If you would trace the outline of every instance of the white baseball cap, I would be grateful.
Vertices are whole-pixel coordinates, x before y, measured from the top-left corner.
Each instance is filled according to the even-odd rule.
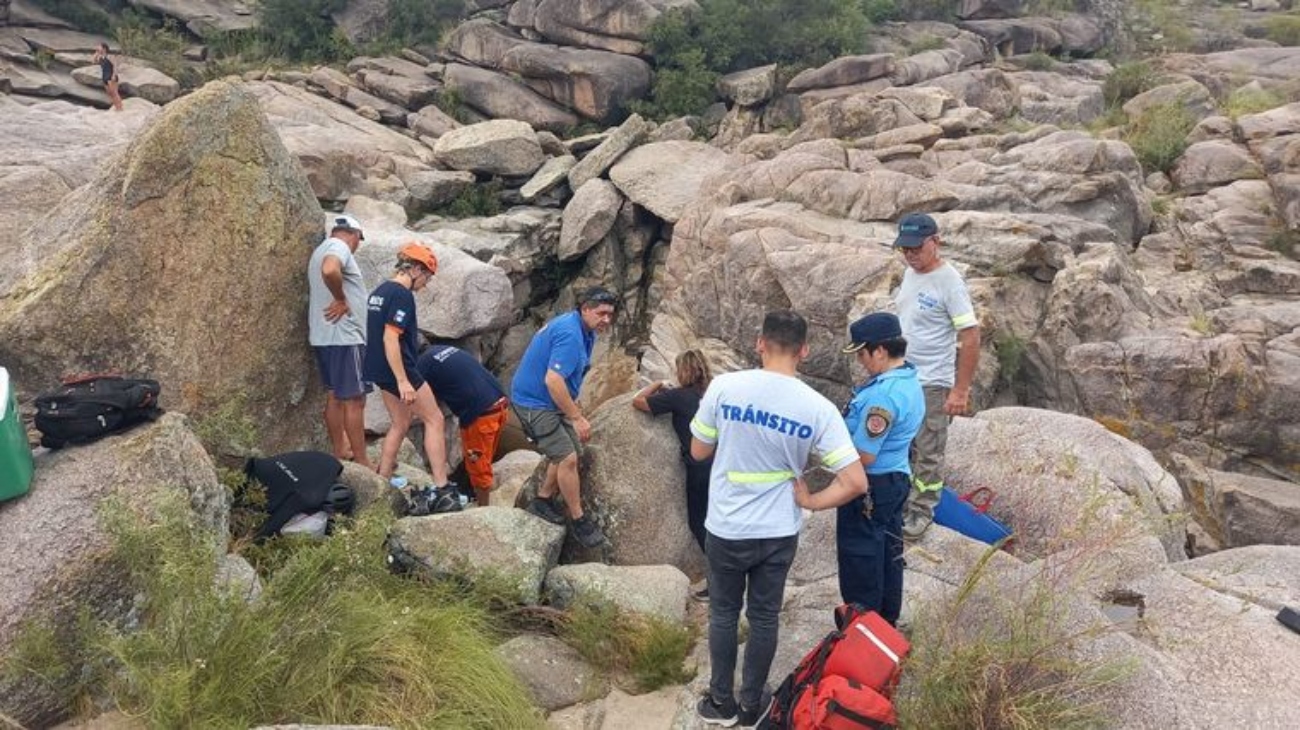
[[[340,229],[344,229],[354,231],[358,234],[361,240],[365,239],[362,227],[359,221],[354,217],[348,214],[342,213],[336,214],[329,214],[328,221],[329,228],[331,232]]]

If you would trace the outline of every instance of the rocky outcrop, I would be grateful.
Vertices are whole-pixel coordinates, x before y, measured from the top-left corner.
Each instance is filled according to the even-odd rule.
[[[444,74],[444,82],[447,89],[455,93],[463,103],[486,114],[489,118],[503,120],[519,120],[539,129],[560,130],[577,126],[578,119],[576,115],[525,85],[505,74],[462,64],[447,64]]]
[[[162,406],[197,415],[216,408],[239,408],[263,428],[263,448],[302,442],[317,427],[319,395],[310,385],[314,368],[302,332],[305,302],[285,307],[285,292],[305,292],[305,263],[322,230],[322,216],[305,177],[261,111],[254,96],[237,84],[215,82],[171,105],[137,137],[118,164],[104,168],[96,180],[74,192],[25,236],[22,252],[0,284],[0,357],[26,388],[46,389],[61,373],[119,371],[148,375],[162,382]]]
[[[53,101],[32,105],[22,104],[5,95],[0,95],[0,194],[7,203],[0,207],[0,226],[19,235],[41,217],[51,211],[68,192],[94,179],[102,163],[115,157],[158,110],[152,104],[128,99],[123,113],[107,115],[93,108],[76,106],[64,101]],[[20,253],[21,235],[0,237],[0,256],[9,262]]]
[[[381,124],[358,116],[344,106],[294,86],[274,81],[248,83],[246,87],[255,97],[280,138],[305,172],[315,198],[326,200],[344,200],[360,195],[384,199],[403,205],[410,203],[411,195],[406,180],[433,169],[433,152],[428,147]]]
[[[647,209],[668,222],[676,222],[688,205],[697,199],[708,177],[724,175],[742,164],[742,159],[703,143],[683,141],[668,141],[647,144],[633,150],[620,158],[609,170],[610,179],[629,200]]]
[[[482,579],[497,581],[514,591],[516,600],[525,604],[538,604],[544,578],[556,561],[565,532],[563,528],[546,522],[522,510],[506,507],[489,506],[462,512],[400,519],[392,528],[388,541],[388,550],[392,560],[402,568],[437,577],[451,576],[469,580]]]
[[[257,23],[255,3],[244,0],[131,0],[133,4],[182,21],[191,32],[202,38],[206,38],[233,31],[246,30],[255,27]]]
[[[555,637],[525,634],[514,638],[497,647],[496,653],[527,688],[536,706],[548,712],[571,706],[594,696],[602,696],[608,692],[610,682],[583,659],[577,651]]]
[[[535,133],[528,124],[508,119],[501,119],[462,127],[448,132],[439,138],[434,147],[435,154],[440,162],[454,169],[465,170],[492,175],[519,176],[530,175],[538,169],[545,159]]]
[[[136,96],[157,104],[165,104],[176,98],[180,92],[180,85],[176,80],[157,70],[150,67],[119,62],[117,69],[120,80],[120,91],[125,96]],[[90,87],[98,88],[102,87],[101,75],[98,66],[85,66],[74,69],[71,76],[80,83]]]
[[[628,55],[640,55],[644,50],[644,39],[654,21],[667,9],[695,6],[692,0],[537,0],[529,11],[522,9],[518,16],[512,9],[511,17],[512,23],[526,18],[537,32],[547,39],[560,44],[600,49]]]
[[[102,520],[105,509],[122,509],[151,521],[159,518],[158,509],[172,498],[190,506],[198,530],[195,539],[209,539],[223,548],[226,542],[229,500],[210,459],[183,416],[170,413],[157,422],[81,447],[37,454],[34,480],[28,496],[0,504],[0,528],[7,537],[0,545],[0,654],[5,656],[24,632],[43,625],[57,632],[71,631],[84,612],[114,624],[128,621],[133,610],[133,588],[110,556],[111,543]],[[81,668],[72,666],[68,674],[41,681],[31,675],[0,679],[0,712],[32,728],[53,725],[66,711]]]
[[[586,119],[611,122],[630,101],[643,97],[649,89],[651,78],[650,66],[639,58],[606,51],[558,46],[526,41],[503,27],[486,20],[474,20],[457,27],[446,40],[447,52],[470,63],[509,74],[560,106],[573,110]]]
[[[690,580],[682,571],[671,565],[604,565],[597,562],[556,566],[547,574],[544,589],[549,604],[558,608],[565,608],[588,601],[608,602],[629,613],[657,617],[677,624],[684,620]]]

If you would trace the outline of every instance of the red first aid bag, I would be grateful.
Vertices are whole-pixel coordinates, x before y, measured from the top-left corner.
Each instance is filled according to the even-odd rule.
[[[839,675],[829,675],[822,678],[816,687],[804,692],[799,698],[791,714],[792,728],[815,730],[880,730],[896,726],[897,719],[894,707],[891,701],[878,692],[855,681]]]
[[[842,636],[835,644],[826,660],[823,675],[839,675],[876,690],[887,697],[892,695],[901,673],[900,664],[911,648],[908,640],[876,612],[865,612],[849,617],[848,623],[840,629]],[[837,618],[849,607],[841,606],[837,611]]]

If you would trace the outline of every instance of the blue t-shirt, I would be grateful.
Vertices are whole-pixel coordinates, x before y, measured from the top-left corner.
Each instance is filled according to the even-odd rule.
[[[880,474],[900,472],[910,475],[909,448],[924,419],[925,413],[924,393],[917,377],[916,367],[906,362],[903,366],[878,374],[854,390],[854,394],[845,411],[845,423],[859,452],[873,454],[876,460],[866,469],[868,474]]]
[[[546,372],[552,370],[563,376],[570,396],[576,400],[582,383],[588,369],[596,335],[595,331],[585,331],[577,309],[552,319],[535,334],[521,360],[512,382],[511,399],[518,406],[534,409],[558,410],[545,385]]]
[[[467,427],[485,411],[501,399],[504,394],[493,375],[467,352],[449,345],[433,345],[420,356],[416,364],[416,369],[423,380],[429,384],[436,398],[447,406],[457,417],[460,427]]]
[[[414,375],[418,348],[418,332],[416,320],[416,304],[412,291],[390,279],[378,286],[368,297],[367,328],[367,344],[363,376],[368,382],[394,384],[398,380],[392,371],[385,355],[383,340],[386,328],[393,327],[402,333],[399,342],[407,379],[413,383],[419,382],[418,375]]]

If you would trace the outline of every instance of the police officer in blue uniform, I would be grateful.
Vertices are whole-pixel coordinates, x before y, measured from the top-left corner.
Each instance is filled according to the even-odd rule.
[[[894,625],[901,611],[903,576],[903,509],[908,496],[910,482],[909,447],[925,416],[924,394],[914,366],[905,361],[907,342],[903,337],[899,319],[892,313],[876,312],[856,320],[850,328],[851,343],[841,351],[852,354],[871,377],[855,391],[844,411],[846,423],[868,476],[869,492],[837,508],[837,553],[841,596],[846,603],[856,603],[876,612]]]

